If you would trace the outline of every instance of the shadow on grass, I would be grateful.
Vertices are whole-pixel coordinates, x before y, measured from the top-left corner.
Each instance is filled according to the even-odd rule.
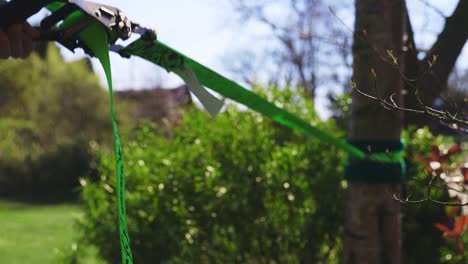
[[[51,205],[68,203],[71,204],[77,204],[79,201],[79,191],[78,186],[75,190],[53,191],[43,191],[39,190],[35,192],[27,192],[29,193],[21,192],[22,193],[16,192],[17,193],[12,192],[7,194],[3,193],[4,194],[0,193],[0,200],[12,202],[13,203],[35,205]]]

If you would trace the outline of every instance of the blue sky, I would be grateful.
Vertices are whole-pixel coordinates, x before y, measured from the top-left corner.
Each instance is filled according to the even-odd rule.
[[[238,50],[247,48],[255,52],[261,52],[262,48],[268,45],[268,30],[261,25],[253,23],[241,25],[228,0],[173,0],[169,1],[155,0],[97,0],[102,3],[118,7],[126,13],[129,18],[146,26],[156,29],[159,39],[167,44],[211,68],[231,78],[236,78],[226,67],[231,61],[225,61],[228,56],[235,64],[235,57],[231,56]],[[111,58],[114,75],[114,84],[116,89],[134,89],[149,88],[160,85],[167,87],[173,87],[183,82],[173,74],[169,74],[155,66],[136,58],[128,60],[113,54]],[[411,10],[419,11],[411,14],[413,25],[416,29],[416,40],[418,45],[428,47],[434,40],[443,25],[443,20],[418,0],[408,0],[408,4]],[[431,0],[434,6],[439,7],[447,15],[451,14],[458,0]],[[466,46],[459,60],[459,65],[468,69],[468,50]],[[69,61],[83,56],[82,51],[74,54],[64,50],[63,54]],[[104,83],[103,74],[95,60],[94,65]],[[324,112],[326,107],[324,102],[319,102],[318,110]],[[344,18],[343,18],[352,29],[352,17]],[[422,29],[425,33],[420,33],[417,29]],[[333,1],[329,0],[331,6]]]

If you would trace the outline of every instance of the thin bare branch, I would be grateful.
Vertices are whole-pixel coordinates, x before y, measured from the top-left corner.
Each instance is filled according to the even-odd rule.
[[[441,10],[426,0],[419,0],[419,2],[420,2],[427,7],[433,11],[440,16],[444,18],[448,18],[447,17],[442,10]]]

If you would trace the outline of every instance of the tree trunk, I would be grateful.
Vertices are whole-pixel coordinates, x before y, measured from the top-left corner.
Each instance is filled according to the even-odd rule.
[[[346,215],[343,264],[367,264],[390,263],[394,264],[401,263],[400,205],[391,195],[401,193],[400,174],[394,177],[382,176],[393,172],[385,167],[390,165],[377,164],[351,158],[347,170],[347,178],[349,182],[346,203]],[[401,104],[401,91],[403,83],[398,72],[392,64],[387,51],[391,51],[398,60],[399,67],[402,72],[404,65],[402,53],[402,45],[403,33],[406,17],[404,13],[404,1],[394,0],[356,0],[355,28],[353,50],[353,78],[360,90],[366,93],[383,97],[388,97],[395,92],[397,103]],[[352,142],[365,151],[370,152],[383,152],[389,149],[391,145],[400,144],[400,139],[403,120],[403,113],[395,111],[389,111],[385,109],[375,101],[366,98],[353,91],[352,98],[352,111],[349,135]],[[354,166],[361,166],[360,174],[369,174],[364,177],[348,177],[348,169]],[[373,70],[377,77],[373,77]],[[368,170],[363,168],[374,168]]]

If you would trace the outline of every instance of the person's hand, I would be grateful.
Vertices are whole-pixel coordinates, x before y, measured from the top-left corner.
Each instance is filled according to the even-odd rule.
[[[0,58],[5,59],[10,57],[19,58],[26,58],[32,51],[33,41],[39,37],[39,32],[28,24],[26,21],[25,23],[12,25],[3,30],[0,29]]]

